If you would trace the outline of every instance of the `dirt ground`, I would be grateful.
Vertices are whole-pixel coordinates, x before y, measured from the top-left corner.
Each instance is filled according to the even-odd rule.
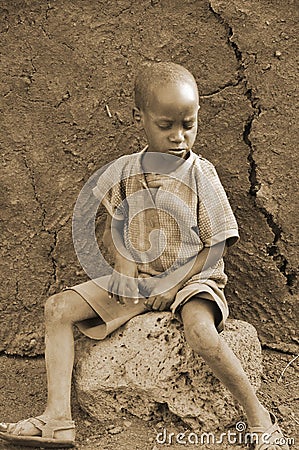
[[[156,440],[157,434],[165,428],[168,433],[174,432],[176,436],[180,432],[189,433],[188,427],[166,412],[161,413],[161,417],[148,422],[143,421],[124,412],[122,420],[99,423],[81,410],[73,393],[73,412],[77,427],[77,448],[84,450],[94,450],[98,448],[102,450],[160,450],[164,448],[170,448],[174,450],[180,450],[186,447],[192,449],[199,448],[199,445],[185,445],[176,443],[172,440],[171,445],[164,444],[162,435],[158,436],[158,443]],[[1,418],[11,422],[42,413],[46,392],[45,370],[43,358],[26,359],[22,358],[2,356],[0,360],[0,394]],[[287,437],[295,440],[295,444],[290,448],[295,450],[299,444],[299,397],[298,384],[299,372],[298,359],[290,363],[294,357],[294,355],[263,349],[264,371],[259,396],[265,405],[277,415],[280,424]],[[228,450],[235,448],[240,450],[246,447],[244,445],[214,444],[205,442],[200,448],[215,450],[219,449]],[[8,449],[7,444],[0,441],[0,450]],[[219,430],[215,431],[216,437],[227,430],[222,430],[220,423]],[[246,421],[244,417],[238,417],[235,422]],[[231,431],[235,431],[235,424],[231,424]]]

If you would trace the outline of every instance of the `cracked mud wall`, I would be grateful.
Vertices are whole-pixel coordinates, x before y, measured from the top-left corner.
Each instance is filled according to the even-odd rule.
[[[229,253],[227,259],[228,285],[226,290],[233,317],[246,320],[256,326],[263,344],[290,350],[296,341],[295,320],[297,293],[296,274],[297,176],[296,169],[297,151],[295,139],[295,105],[296,83],[295,69],[296,11],[295,2],[251,1],[214,1],[145,0],[138,2],[116,0],[112,2],[68,0],[46,2],[0,0],[1,92],[0,144],[1,148],[1,316],[0,349],[6,353],[35,355],[43,352],[43,304],[47,296],[86,279],[74,253],[71,235],[71,220],[74,204],[84,183],[95,170],[118,156],[140,149],[144,143],[144,137],[137,133],[131,119],[133,75],[143,61],[170,60],[183,64],[193,72],[199,84],[202,101],[198,136],[195,151],[202,154],[214,163],[226,189],[239,223],[241,240]],[[98,226],[102,230],[104,216]],[[110,117],[104,105],[109,105]]]

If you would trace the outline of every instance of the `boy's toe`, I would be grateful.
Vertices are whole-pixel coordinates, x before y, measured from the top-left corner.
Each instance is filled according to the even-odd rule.
[[[17,423],[0,423],[0,430],[1,432],[14,433],[14,431],[17,425]]]
[[[19,436],[21,435],[28,436],[37,436],[41,434],[40,430],[31,423],[30,419],[26,419],[20,421],[16,423],[1,423],[0,426],[0,431],[3,432]]]
[[[8,426],[8,424],[6,423],[0,422],[0,432],[7,432]]]

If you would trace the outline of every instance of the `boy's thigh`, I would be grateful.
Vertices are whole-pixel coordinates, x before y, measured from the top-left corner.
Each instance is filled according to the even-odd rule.
[[[66,289],[59,293],[54,295],[47,300],[45,307],[45,313],[50,315],[60,317],[62,320],[64,316],[67,320],[69,322],[75,323],[79,321],[96,317],[96,313],[92,307],[88,304],[80,294],[75,291],[71,289]]]
[[[76,323],[88,319],[98,317],[98,305],[104,306],[109,302],[108,291],[108,282],[111,276],[104,276],[99,278],[81,283],[65,289],[62,292],[66,301],[64,302],[66,309],[69,305],[71,317],[71,322]]]
[[[183,323],[185,328],[192,326],[196,323],[199,327],[200,325],[207,326],[215,326],[219,324],[222,319],[222,315],[220,309],[215,301],[202,298],[196,296],[192,298],[182,306],[180,311],[181,317]]]

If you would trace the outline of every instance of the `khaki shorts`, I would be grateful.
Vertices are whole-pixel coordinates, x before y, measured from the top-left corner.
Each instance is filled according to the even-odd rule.
[[[97,313],[97,317],[91,319],[87,319],[76,323],[79,330],[87,336],[93,339],[103,339],[133,317],[148,312],[149,310],[144,303],[147,299],[140,299],[139,304],[123,305],[119,304],[114,298],[109,298],[107,290],[108,283],[110,276],[106,276],[97,279],[88,281],[65,289],[77,292],[91,307]],[[184,285],[178,292],[173,302],[170,307],[170,311],[179,317],[179,309],[192,298],[199,297],[216,302],[221,314],[221,318],[220,322],[216,324],[218,332],[223,331],[225,322],[228,316],[228,307],[223,290],[219,288],[214,280],[206,280],[202,282],[193,281]]]

